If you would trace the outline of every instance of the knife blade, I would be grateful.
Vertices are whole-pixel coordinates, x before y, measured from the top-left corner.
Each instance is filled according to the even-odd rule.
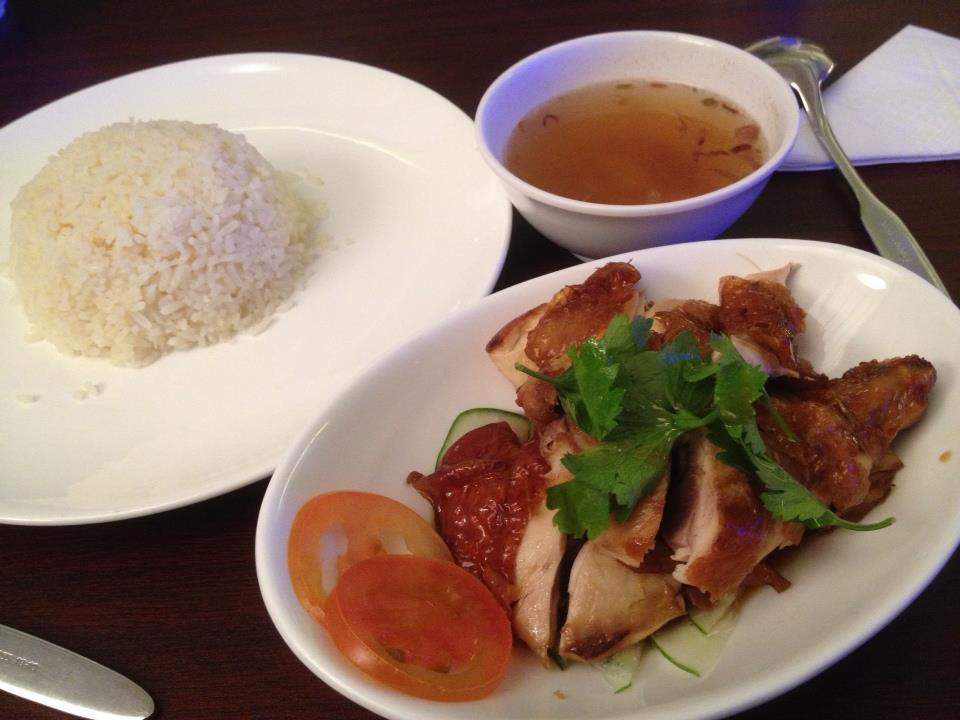
[[[23,698],[90,720],[143,720],[154,713],[153,699],[137,684],[109,668],[57,645],[4,625],[0,625],[0,689]]]

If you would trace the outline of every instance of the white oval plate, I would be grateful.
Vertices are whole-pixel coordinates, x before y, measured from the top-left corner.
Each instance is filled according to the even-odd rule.
[[[0,281],[0,395],[0,521],[29,524],[66,524],[108,520],[156,512],[214,496],[269,475],[287,446],[332,395],[373,360],[423,328],[489,292],[499,275],[509,242],[511,209],[498,181],[479,158],[470,117],[433,91],[392,73],[341,60],[296,54],[243,54],[198,59],[150,69],[94,86],[40,109],[0,130],[0,263],[9,253],[10,199],[53,153],[83,132],[120,120],[165,118],[213,123],[244,134],[278,169],[315,174],[325,182],[318,190],[303,183],[329,207],[326,229],[336,248],[323,254],[296,305],[259,335],[207,348],[169,355],[141,370],[116,368],[105,361],[64,357],[47,343],[25,344],[26,327],[10,280]],[[87,383],[103,384],[103,394],[78,402],[73,393]],[[39,395],[38,402],[23,404],[18,395]]]
[[[512,389],[487,360],[483,345],[505,322],[546,299],[561,286],[580,281],[602,261],[572,268],[499,292],[393,353],[333,402],[292,447],[267,488],[255,540],[258,576],[267,608],[284,640],[311,670],[334,689],[384,717],[410,720],[581,718],[689,719],[725,716],[790,689],[832,663],[877,632],[919,593],[948,559],[960,537],[960,485],[956,481],[960,400],[956,349],[960,344],[960,312],[942,294],[909,272],[875,256],[841,246],[807,241],[770,239],[721,241],[662,247],[627,255],[644,276],[641,282],[649,297],[698,297],[715,301],[717,280],[722,274],[743,274],[793,261],[801,265],[790,285],[809,318],[804,352],[820,370],[835,375],[862,360],[917,353],[934,363],[940,376],[925,418],[895,445],[906,464],[890,498],[870,516],[897,516],[895,525],[871,534],[839,531],[810,539],[785,569],[793,586],[781,596],[767,589],[751,594],[715,671],[701,681],[671,667],[655,651],[645,654],[635,686],[617,695],[610,692],[598,672],[582,664],[562,673],[541,668],[528,652],[515,651],[505,683],[489,699],[465,704],[434,703],[405,696],[366,679],[337,652],[322,629],[303,610],[292,592],[286,565],[286,542],[292,518],[303,502],[320,491],[353,487],[392,496],[430,518],[429,505],[404,484],[409,470],[429,470],[450,421],[459,411],[474,406],[515,407]],[[947,463],[940,458],[946,450],[957,456]]]

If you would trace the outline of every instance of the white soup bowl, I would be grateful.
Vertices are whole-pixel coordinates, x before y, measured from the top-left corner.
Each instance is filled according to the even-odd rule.
[[[482,98],[475,117],[481,155],[501,179],[514,206],[543,235],[582,258],[598,258],[648,247],[717,237],[746,211],[793,146],[799,123],[799,106],[789,86],[773,69],[746,51],[719,41],[681,33],[658,31],[623,31],[578,38],[548,47],[516,63],[494,81]],[[680,200],[660,203],[628,205],[602,204],[571,199],[546,191],[520,179],[504,166],[504,152],[512,131],[530,110],[559,95],[590,84],[624,80],[639,80],[689,85],[704,90],[734,103],[758,124],[768,152],[767,160],[751,174],[721,189]]]

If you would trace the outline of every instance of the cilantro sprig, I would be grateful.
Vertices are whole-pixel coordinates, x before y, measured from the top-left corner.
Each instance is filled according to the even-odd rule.
[[[769,400],[765,393],[766,374],[743,359],[727,335],[711,334],[712,358],[702,358],[693,334],[685,331],[657,351],[646,349],[652,320],[617,315],[602,336],[568,348],[571,367],[553,378],[518,364],[517,369],[553,385],[566,416],[601,443],[577,454],[567,454],[562,461],[574,479],[547,489],[547,507],[557,510],[554,521],[562,532],[594,539],[607,528],[611,514],[624,521],[640,498],[652,490],[666,470],[674,444],[685,432],[706,427],[711,441],[720,448],[719,459],[755,475],[765,487],[759,499],[776,519],[800,522],[812,528],[836,526],[857,530],[871,530],[889,526],[893,518],[870,524],[853,523],[839,517],[770,457],[757,425],[754,403]],[[777,421],[792,435],[774,411]]]

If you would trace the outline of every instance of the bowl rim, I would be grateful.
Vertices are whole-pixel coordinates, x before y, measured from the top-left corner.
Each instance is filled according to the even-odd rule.
[[[765,181],[780,165],[795,144],[800,124],[800,106],[788,83],[772,67],[743,49],[720,40],[681,32],[661,30],[623,30],[581,36],[552,44],[522,58],[503,71],[488,87],[481,98],[475,113],[474,124],[479,150],[484,160],[504,182],[530,199],[562,210],[585,215],[625,218],[659,216],[694,210],[723,201]],[[489,107],[495,93],[526,66],[567,47],[597,43],[625,38],[658,38],[730,52],[741,57],[783,90],[782,100],[790,100],[795,110],[788,115],[783,141],[761,166],[739,180],[716,190],[682,199],[659,203],[633,204],[616,204],[596,203],[570,198],[547,191],[523,180],[511,172],[494,154],[487,143],[484,131]]]

